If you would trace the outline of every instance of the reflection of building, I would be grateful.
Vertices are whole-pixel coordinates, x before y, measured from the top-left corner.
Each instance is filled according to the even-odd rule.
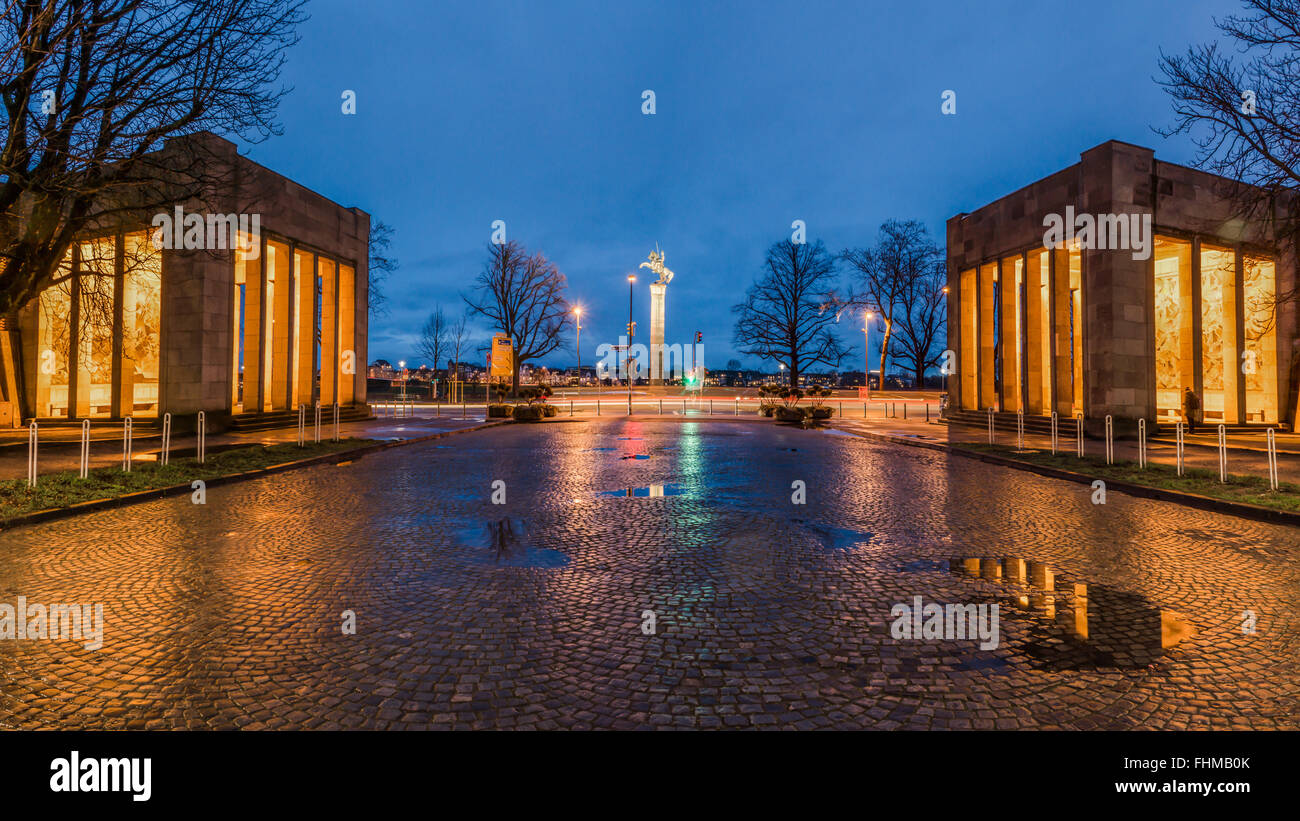
[[[1295,416],[1295,388],[1289,376],[1297,342],[1295,303],[1274,305],[1274,295],[1296,288],[1295,263],[1278,257],[1277,247],[1260,223],[1240,220],[1229,198],[1230,181],[1155,159],[1152,150],[1113,141],[1084,152],[1079,163],[968,214],[948,220],[949,346],[957,355],[957,375],[947,381],[954,407],[1069,416],[1170,421],[1180,418],[1184,387],[1200,395],[1205,422],[1272,423]],[[1045,218],[1054,214],[1066,218],[1067,212],[1097,220],[1090,245],[1082,235],[1058,248],[1045,248]],[[1139,245],[1141,218],[1120,224],[1117,215],[1151,215],[1146,254]]]
[[[203,156],[230,185],[204,204],[178,203],[188,213],[204,219],[208,234],[192,249],[156,248],[147,211],[132,221],[75,244],[48,286],[11,321],[0,371],[1,402],[20,409],[14,417],[48,419],[147,417],[205,411],[214,428],[230,415],[284,411],[319,400],[323,405],[365,402],[365,378],[369,215],[357,209],[342,207],[238,155],[235,145],[208,134],[173,142],[157,156],[163,158],[188,139],[203,144]],[[261,233],[237,232],[233,221],[214,239],[214,228],[225,215],[259,213]],[[232,247],[236,233],[247,250]]]

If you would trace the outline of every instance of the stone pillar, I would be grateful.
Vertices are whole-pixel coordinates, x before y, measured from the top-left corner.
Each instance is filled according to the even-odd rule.
[[[979,312],[978,317],[978,345],[979,409],[983,410],[989,407],[998,407],[998,386],[995,378],[996,352],[995,320],[997,261],[979,266],[978,271]]]
[[[1050,300],[1044,300],[1044,285],[1047,279],[1049,262],[1035,251],[1026,254],[1024,264],[1024,339],[1026,388],[1025,393],[1027,414],[1042,414],[1050,412],[1050,395],[1045,395],[1044,386],[1050,376],[1050,340],[1043,332],[1048,327]]]
[[[663,385],[663,364],[666,283],[654,282],[650,284],[651,299],[650,312],[650,348],[652,385]]]
[[[210,429],[216,427],[230,406],[235,364],[238,316],[235,295],[233,252],[163,250],[162,254],[160,398],[159,414],[170,412],[175,416],[195,414],[200,410],[207,412]],[[194,421],[173,421],[191,427]],[[254,272],[252,290],[257,289],[257,277]],[[253,321],[251,327],[255,336],[257,325]]]

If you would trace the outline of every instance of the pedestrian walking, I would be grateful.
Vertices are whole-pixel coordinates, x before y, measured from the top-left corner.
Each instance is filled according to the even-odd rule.
[[[1197,419],[1201,405],[1198,397],[1190,387],[1184,389],[1183,399],[1184,417],[1189,433],[1195,434]]]

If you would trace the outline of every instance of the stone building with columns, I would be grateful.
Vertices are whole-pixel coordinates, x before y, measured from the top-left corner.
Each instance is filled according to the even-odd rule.
[[[0,415],[16,425],[31,419],[47,424],[73,420],[157,420],[167,413],[187,419],[204,410],[211,430],[233,425],[265,426],[283,421],[300,405],[342,406],[350,417],[365,413],[369,215],[360,209],[344,207],[238,154],[235,144],[207,133],[170,141],[158,154],[163,168],[170,157],[203,158],[206,179],[222,179],[220,188],[161,207],[146,208],[93,231],[70,248],[63,264],[37,298],[6,319],[0,333]]]
[[[1296,301],[1281,298],[1296,291],[1296,263],[1265,220],[1242,219],[1243,184],[1157,159],[1151,149],[1112,140],[1082,153],[1078,163],[947,223],[948,346],[956,355],[956,373],[949,377],[949,406],[956,418],[987,412],[1068,418],[1083,415],[1090,430],[1098,430],[1108,414],[1120,428],[1134,428],[1138,419],[1168,425],[1182,418],[1183,390],[1190,387],[1200,399],[1204,424],[1249,427],[1296,423],[1299,345]]]

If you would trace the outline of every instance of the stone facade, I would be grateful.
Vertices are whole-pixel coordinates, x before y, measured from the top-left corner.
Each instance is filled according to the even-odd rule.
[[[1296,287],[1296,262],[1257,220],[1239,218],[1242,184],[1156,159],[1152,150],[1111,140],[1081,154],[1080,162],[983,207],[951,218],[947,224],[949,348],[957,354],[958,374],[949,380],[950,404],[953,408],[1084,416],[1091,428],[1111,414],[1119,425],[1136,426],[1136,420],[1168,421],[1183,386],[1207,394],[1206,421],[1233,424],[1261,421],[1296,421],[1297,318],[1295,301],[1268,301],[1272,328],[1268,337],[1246,335],[1248,321],[1262,316],[1260,299],[1243,297],[1243,268],[1264,264],[1273,278],[1272,292],[1285,295]],[[1126,248],[1111,247],[1122,234],[1098,230],[1078,244],[1047,247],[1045,217],[1068,212],[1112,221],[1123,216],[1135,227],[1150,219],[1145,256],[1132,235]],[[1181,327],[1163,331],[1182,348],[1181,382],[1157,385],[1156,267],[1159,260],[1162,272],[1184,284],[1169,291]],[[1211,259],[1230,261],[1212,307],[1201,292]],[[1230,363],[1238,354],[1250,360],[1251,376],[1247,380]]]

